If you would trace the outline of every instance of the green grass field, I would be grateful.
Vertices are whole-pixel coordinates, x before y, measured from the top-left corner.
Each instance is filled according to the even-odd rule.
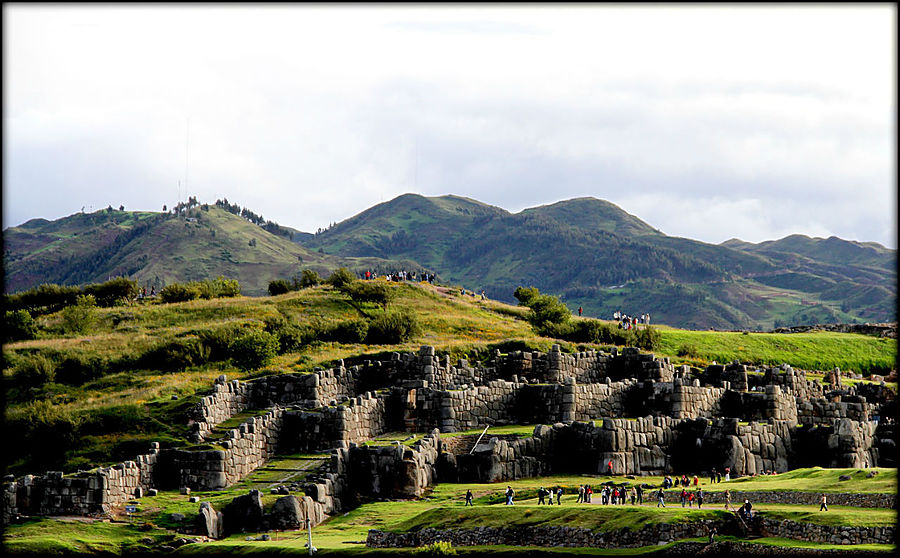
[[[314,545],[327,553],[376,554],[384,552],[363,548],[368,530],[413,531],[426,527],[449,529],[480,527],[527,527],[539,525],[557,525],[598,530],[637,529],[652,523],[724,519],[728,513],[715,504],[701,510],[678,506],[671,493],[667,508],[657,508],[654,501],[645,501],[645,505],[602,506],[597,496],[592,504],[578,504],[573,489],[584,482],[597,486],[608,478],[571,475],[562,475],[487,484],[438,484],[421,499],[406,501],[381,501],[365,503],[314,528]],[[170,540],[178,524],[170,519],[173,513],[184,514],[189,522],[196,515],[198,504],[188,502],[188,497],[169,490],[137,501],[138,511],[130,520],[111,523],[45,518],[12,525],[5,536],[5,544],[11,551],[84,552],[109,552],[118,554],[145,549],[148,545]],[[897,525],[897,510],[832,506],[828,512],[818,512],[818,506],[797,506],[756,502],[754,509],[766,518],[824,525],[871,526]],[[181,552],[196,553],[219,552],[253,553],[265,550],[286,554],[304,552],[306,531],[271,532],[272,541],[245,541],[258,533],[235,534],[224,540],[185,547]],[[833,486],[832,480],[847,470],[814,468],[795,471],[774,477],[756,477],[716,485],[741,490],[783,490],[782,483],[801,483],[808,492],[828,492]],[[254,487],[261,488],[257,478],[225,490],[193,493],[220,510],[235,497]],[[538,506],[535,491],[539,486],[568,488],[561,505]],[[274,469],[295,467],[303,460],[321,458],[320,454],[297,454],[273,459],[267,467]],[[896,493],[896,470],[880,469],[878,491]],[[798,541],[758,539],[754,543],[827,549],[831,546]],[[855,476],[841,486],[848,491],[868,491],[874,487],[865,483],[870,480]],[[504,506],[502,494],[508,484],[517,491],[515,506]],[[564,552],[632,554],[634,550],[569,549]],[[475,507],[464,507],[464,493],[470,489],[475,493]],[[263,504],[269,508],[278,497],[263,490]],[[641,482],[657,485],[661,479],[642,477]],[[882,545],[866,545],[867,550],[889,551]],[[511,547],[485,548],[493,552],[513,551]]]

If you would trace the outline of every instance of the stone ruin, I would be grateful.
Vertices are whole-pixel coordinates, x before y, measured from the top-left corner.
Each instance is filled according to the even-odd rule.
[[[302,487],[305,495],[278,506],[294,513],[295,519],[272,519],[275,523],[311,520],[314,524],[369,499],[419,498],[435,482],[495,482],[553,474],[606,473],[611,460],[615,474],[649,475],[731,469],[733,477],[805,467],[896,467],[893,417],[896,404],[894,393],[882,384],[823,385],[787,365],[757,371],[737,362],[694,370],[631,348],[563,354],[555,344],[549,353],[495,351],[485,366],[437,355],[431,346],[414,353],[393,353],[388,360],[367,360],[306,374],[280,374],[243,382],[219,376],[212,390],[186,416],[194,443],[205,441],[216,426],[243,411],[266,410],[214,441],[219,449],[197,450],[153,447],[132,461],[69,476],[56,472],[7,480],[3,486],[3,522],[20,515],[107,514],[113,507],[154,489],[216,490],[232,486],[279,453],[332,451],[327,466]],[[537,424],[531,437],[487,436],[476,446],[474,437],[452,436],[457,431],[510,424]],[[219,513],[206,504],[196,522],[213,538],[229,531],[229,509]],[[380,434],[398,432],[429,433],[410,447],[398,441],[385,446],[360,445]]]

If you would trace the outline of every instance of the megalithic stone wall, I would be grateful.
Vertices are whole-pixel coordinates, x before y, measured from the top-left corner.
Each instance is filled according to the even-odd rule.
[[[4,525],[17,514],[28,515],[96,515],[108,513],[113,506],[140,495],[153,486],[159,448],[155,442],[148,454],[140,455],[134,460],[66,477],[62,472],[49,472],[43,475],[26,475],[14,481],[3,483],[3,509],[2,518]]]

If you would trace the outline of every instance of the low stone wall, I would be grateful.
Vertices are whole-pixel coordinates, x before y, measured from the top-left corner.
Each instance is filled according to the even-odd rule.
[[[470,529],[442,529],[425,528],[415,532],[397,533],[378,530],[369,530],[366,542],[366,547],[383,548],[417,547],[447,540],[454,546],[498,545],[519,546],[617,548],[632,548],[662,544],[685,538],[707,537],[710,527],[715,527],[720,535],[737,531],[727,522],[702,521],[687,523],[663,523],[650,525],[638,530],[595,531],[590,529],[560,526],[537,526],[525,528],[503,528],[481,527]]]
[[[848,545],[869,544],[895,544],[895,526],[866,527],[832,526],[796,522],[789,520],[770,520],[758,515],[754,522],[754,526],[761,532],[762,536],[780,537],[813,542]]]
[[[749,500],[752,504],[763,503],[819,506],[822,493],[783,491],[741,491],[729,490],[731,503],[737,509],[744,500]],[[827,493],[827,505],[848,506],[862,508],[896,508],[896,494],[868,493]],[[704,489],[704,504],[724,504],[725,500],[724,491],[709,492]],[[729,483],[723,483],[715,485],[719,488]],[[679,488],[674,489],[680,492]]]

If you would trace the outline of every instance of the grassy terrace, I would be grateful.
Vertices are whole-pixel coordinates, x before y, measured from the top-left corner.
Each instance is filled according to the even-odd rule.
[[[413,531],[421,528],[526,527],[537,525],[559,525],[602,530],[637,529],[646,524],[723,518],[726,512],[719,505],[709,505],[703,509],[683,508],[674,501],[674,491],[670,491],[667,508],[658,508],[649,498],[643,506],[601,506],[597,496],[592,504],[576,504],[574,490],[580,484],[588,483],[596,487],[607,480],[606,476],[563,475],[488,484],[438,484],[421,500],[371,502],[332,518],[314,529],[314,545],[326,552],[373,553],[361,544],[370,529]],[[177,492],[162,492],[156,496],[138,499],[139,512],[129,521],[120,514],[118,523],[89,523],[58,519],[41,519],[11,526],[4,541],[9,549],[92,552],[96,551],[125,552],[142,548],[141,539],[171,540],[178,524],[171,519],[171,513],[182,513],[191,521],[199,507]],[[890,509],[866,509],[831,505],[829,512],[818,512],[818,506],[792,506],[754,502],[754,510],[772,519],[831,525],[883,526],[897,524],[897,511]],[[220,510],[233,498],[254,487],[263,490],[263,503],[269,508],[279,496],[268,494],[267,487],[279,476],[325,457],[321,454],[296,454],[278,458],[238,485],[225,490],[193,493]],[[265,542],[247,542],[245,537],[256,533],[237,534],[221,541],[186,547],[188,552],[250,552],[263,550],[293,553],[304,552],[306,531],[271,533],[273,540]],[[835,478],[847,470],[808,469],[771,477],[758,477],[721,483],[715,487],[748,490],[783,489],[777,482],[800,483],[811,492],[828,491]],[[876,488],[870,481],[879,481],[878,491],[896,492],[896,470],[879,469],[880,473],[874,480],[856,476],[842,484],[842,490],[857,492]],[[561,506],[537,506],[536,488],[566,486]],[[517,491],[516,506],[504,507],[502,494],[508,484]],[[819,548],[828,547],[809,543],[757,540],[756,544],[797,545]],[[464,494],[470,488],[475,496],[475,507],[463,507]],[[650,477],[638,480],[655,486],[661,479]],[[623,477],[612,477],[615,482],[627,482]],[[872,550],[891,550],[877,545]],[[704,482],[705,490],[715,489]],[[633,553],[624,549],[615,553]]]

